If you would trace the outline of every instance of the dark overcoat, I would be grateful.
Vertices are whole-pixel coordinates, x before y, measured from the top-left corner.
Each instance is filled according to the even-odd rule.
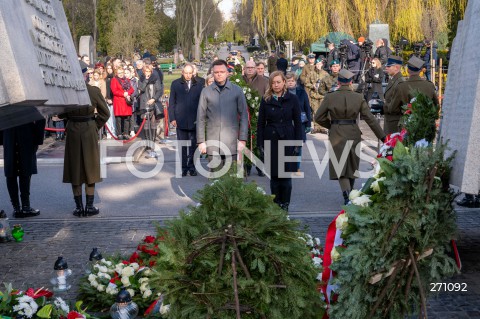
[[[358,170],[360,159],[356,152],[356,147],[361,141],[361,132],[357,123],[353,124],[331,124],[335,120],[357,120],[359,114],[361,114],[374,133],[379,139],[383,138],[385,134],[375,118],[371,113],[369,108],[362,94],[353,92],[351,88],[347,86],[341,86],[337,91],[327,94],[316,114],[314,120],[320,125],[329,129],[329,140],[337,162],[341,161],[345,146],[350,140],[352,144],[345,164],[337,166],[338,174],[333,165],[331,155],[329,161],[329,167],[330,179],[335,180],[341,178],[356,178],[355,173]]]
[[[401,106],[402,106],[401,102],[398,98],[397,93],[398,85],[405,80],[400,72],[399,72],[391,78],[390,78],[384,93],[385,102],[384,107],[384,130],[386,134],[390,134],[398,131],[398,125],[399,121],[403,114]]]
[[[1,132],[3,136],[0,140],[2,142],[4,150],[4,172],[6,177],[25,176],[29,176],[33,174],[37,174],[37,161],[36,154],[39,145],[43,144],[44,134],[44,130],[46,122],[45,120],[40,120],[34,122],[7,129]]]
[[[435,85],[431,82],[423,79],[418,75],[411,75],[407,80],[403,82],[398,85],[398,93],[396,97],[399,101],[398,104],[403,105],[410,103],[411,99],[416,95],[417,91],[424,94],[428,97],[431,98],[434,104],[437,105],[439,104],[438,99],[435,88]]]
[[[161,103],[161,99],[163,92],[163,86],[158,76],[153,72],[149,79],[144,78],[139,82],[138,87],[138,94],[139,106],[140,112],[142,119],[146,116],[145,110],[147,109],[147,104],[148,100],[153,99],[158,103],[159,107],[164,107]],[[151,121],[146,122],[143,129],[156,129],[156,124],[155,120],[153,116],[154,112],[153,110],[149,111]],[[151,105],[150,108],[154,108]]]
[[[270,141],[271,145],[270,152],[270,173],[271,177],[278,177],[279,164],[279,140],[293,140],[302,141],[302,125],[300,117],[300,108],[297,96],[286,91],[285,95],[277,100],[272,97],[268,102],[263,97],[260,106],[257,127],[257,143],[258,147],[263,147],[265,151],[265,158],[268,159],[268,148],[265,148],[265,141]],[[285,172],[297,172],[297,162],[286,162],[284,169]],[[294,146],[286,146],[283,152],[284,156],[293,156],[293,152]]]
[[[215,82],[203,89],[201,94],[197,114],[197,143],[201,143],[209,140],[213,143],[207,147],[207,154],[211,155],[215,152],[219,151],[220,143],[225,144],[231,155],[237,154],[237,140],[243,141],[247,141],[248,137],[248,115],[246,99],[244,94],[241,88],[227,80],[223,90],[220,89]],[[225,154],[220,148],[220,154],[225,156]]]
[[[297,85],[296,90],[296,95],[298,99],[299,102],[300,112],[305,112],[307,117],[308,122],[304,123],[302,123],[302,137],[304,143],[306,140],[306,130],[305,132],[306,127],[311,127],[312,117],[311,115],[312,111],[310,104],[308,95],[304,89],[301,86]]]
[[[86,85],[92,106],[76,109],[59,115],[59,117],[68,120],[66,128],[66,139],[64,161],[63,183],[72,183],[72,185],[93,184],[101,181],[100,172],[100,155],[98,141],[99,139],[98,130],[104,126],[110,115],[106,102],[103,97],[99,88]],[[77,122],[83,119],[91,119],[87,121]],[[97,114],[93,113],[96,107]]]
[[[194,78],[192,78],[190,90],[185,79],[182,77],[173,81],[171,85],[168,112],[170,122],[176,120],[177,128],[185,130],[195,130],[196,128],[197,113],[200,96],[203,88],[203,85]]]

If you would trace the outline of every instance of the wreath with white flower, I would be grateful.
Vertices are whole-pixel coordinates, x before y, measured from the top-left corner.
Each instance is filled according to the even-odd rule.
[[[241,87],[245,96],[248,107],[249,125],[249,139],[246,145],[249,150],[259,158],[260,153],[257,147],[256,138],[257,127],[259,110],[262,97],[259,95],[258,91],[249,86],[244,79],[242,75],[242,71],[241,67],[236,66],[234,74],[230,77],[230,81],[235,84]]]
[[[93,266],[89,275],[82,278],[79,291],[82,299],[91,309],[100,311],[109,308],[115,301],[115,297],[121,288],[125,287],[130,294],[133,300],[139,307],[140,311],[145,311],[158,297],[153,291],[150,285],[150,278],[153,274],[153,270],[146,266],[142,266],[135,262],[123,261],[117,257],[110,257],[112,258],[103,259]]]

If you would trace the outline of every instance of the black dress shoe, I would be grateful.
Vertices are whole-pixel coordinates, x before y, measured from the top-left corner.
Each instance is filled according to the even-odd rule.
[[[186,177],[188,173],[188,171],[182,171],[182,177]]]
[[[190,170],[189,172],[190,176],[197,176],[198,175],[196,171],[194,170]]]
[[[22,210],[19,210],[15,209],[14,212],[14,217],[17,218],[23,218],[34,217],[40,215],[40,211],[36,209],[34,209],[30,207],[22,207]]]
[[[262,177],[265,176],[265,173],[261,170],[259,168],[255,168],[257,169],[258,176]]]

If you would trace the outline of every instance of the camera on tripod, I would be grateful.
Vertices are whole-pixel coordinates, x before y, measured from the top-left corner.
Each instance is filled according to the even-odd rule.
[[[421,52],[423,48],[426,45],[422,42],[417,42],[419,43],[414,43],[413,46],[414,55],[417,57],[421,57]]]
[[[409,41],[403,37],[402,37],[398,43],[398,44],[394,46],[395,54],[395,55],[400,56],[405,46],[409,45]]]

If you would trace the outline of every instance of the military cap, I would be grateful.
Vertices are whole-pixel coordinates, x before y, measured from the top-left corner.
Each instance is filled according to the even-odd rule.
[[[331,61],[330,66],[337,64],[341,64],[340,63],[339,61],[334,59],[334,60]]]
[[[326,46],[327,45],[331,43],[333,43],[327,38],[325,41]]]
[[[415,56],[412,56],[408,61],[407,63],[408,69],[414,72],[417,72],[421,70],[424,64],[424,61],[419,58]]]
[[[238,52],[234,51],[230,53],[234,56],[238,55],[237,54],[237,53]]]
[[[310,58],[315,58],[315,54],[311,53],[310,54],[309,53],[307,57]]]
[[[392,66],[397,64],[398,65],[402,65],[403,63],[403,59],[401,57],[397,56],[390,56],[387,61],[387,62],[385,66]]]
[[[319,63],[323,63],[323,60],[320,58],[319,58],[315,60],[315,64]]]
[[[338,81],[343,83],[347,83],[351,82],[355,74],[345,69],[341,69],[338,75]]]

